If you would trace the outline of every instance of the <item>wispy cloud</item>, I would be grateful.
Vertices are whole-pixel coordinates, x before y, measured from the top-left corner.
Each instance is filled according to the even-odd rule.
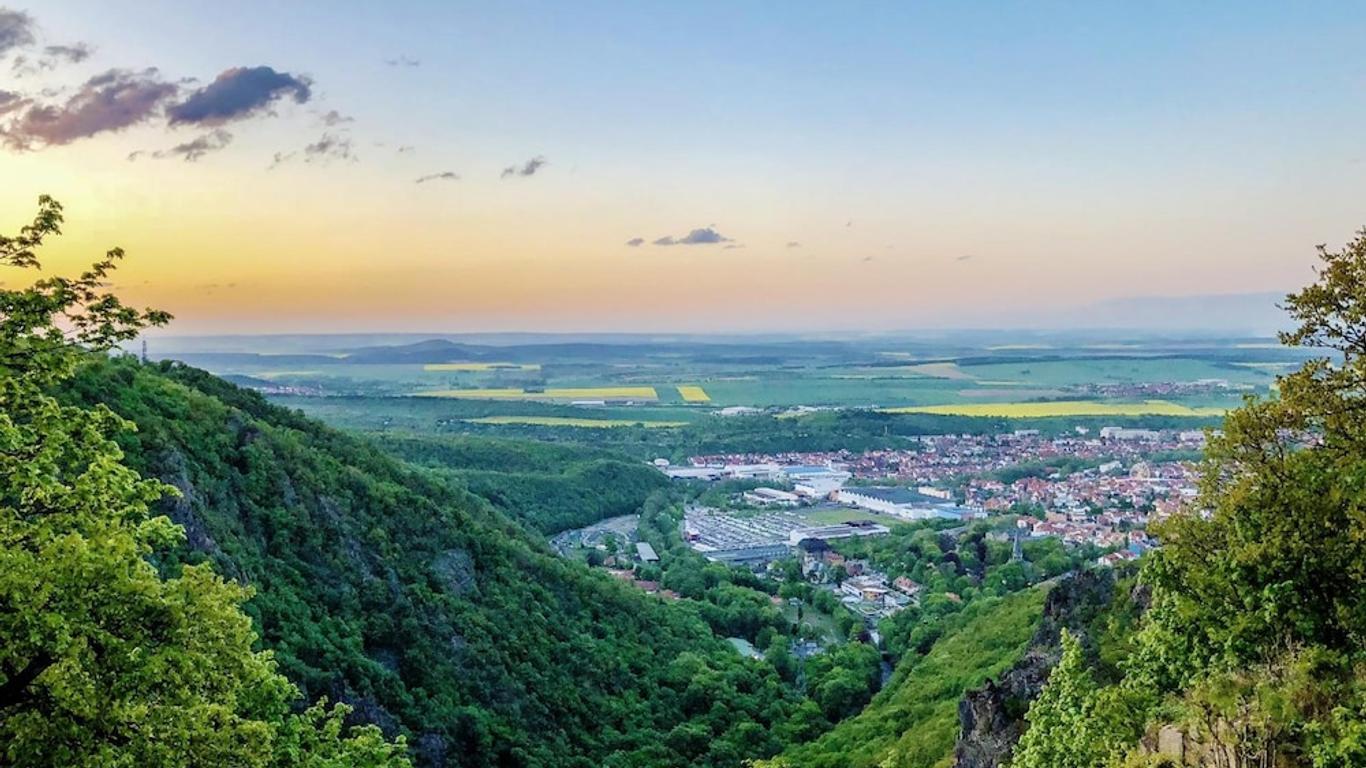
[[[353,161],[359,160],[354,153],[353,141],[348,137],[329,133],[324,133],[317,141],[309,144],[303,150],[305,162],[313,163],[318,162],[326,163],[334,160]]]
[[[135,160],[145,155],[157,158],[178,157],[188,162],[195,162],[207,154],[221,150],[228,146],[232,140],[232,134],[224,129],[219,128],[189,141],[178,144],[168,149],[154,151],[149,153],[141,150],[130,153],[128,160]]]
[[[386,59],[385,64],[392,67],[406,67],[411,68],[420,66],[421,62],[419,59],[405,55],[401,55],[396,57]]]
[[[334,161],[344,161],[355,162],[360,159],[355,153],[353,141],[348,136],[330,133],[325,133],[316,141],[308,144],[301,150],[276,152],[268,169],[272,169],[300,157],[305,163],[316,164],[327,164]]]
[[[635,237],[625,242],[625,245],[632,247],[639,247],[645,243],[645,239],[640,237]]]
[[[966,262],[973,259],[975,257],[971,254],[958,255],[960,256],[955,257],[954,262]]]
[[[724,243],[732,243],[732,239],[724,236],[711,227],[692,229],[688,234],[680,237],[664,236],[652,241],[655,246],[692,245],[704,245]]]
[[[12,61],[11,72],[16,79],[54,70],[65,64],[73,64],[82,62],[89,58],[93,52],[90,46],[82,42],[70,45],[47,45],[39,53],[17,55]]]
[[[801,248],[802,244],[798,241],[788,241],[785,246],[790,249]]]
[[[333,109],[320,115],[320,120],[324,127],[334,127],[345,124],[354,122],[354,118],[350,116],[341,114],[338,110]]]
[[[443,172],[434,173],[421,176],[416,179],[415,183],[420,184],[432,181],[443,180],[459,180],[461,177],[453,171],[441,171]]]
[[[534,175],[543,167],[549,163],[543,156],[536,156],[519,166],[515,165],[506,167],[501,171],[501,178],[505,178],[517,176],[526,177]]]

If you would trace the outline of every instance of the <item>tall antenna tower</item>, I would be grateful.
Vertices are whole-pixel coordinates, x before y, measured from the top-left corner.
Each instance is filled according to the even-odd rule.
[[[141,361],[144,365],[148,362],[147,341],[145,337],[141,341]]]

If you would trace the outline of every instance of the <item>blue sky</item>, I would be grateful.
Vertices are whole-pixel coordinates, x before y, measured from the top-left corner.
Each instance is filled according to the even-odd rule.
[[[0,196],[8,224],[40,190],[56,194],[101,223],[119,221],[148,256],[146,297],[172,306],[192,329],[226,330],[241,299],[262,300],[261,329],[306,330],[342,311],[354,329],[486,330],[567,325],[583,330],[788,328],[803,325],[891,328],[985,323],[1037,303],[1082,305],[1115,297],[1288,290],[1309,278],[1314,243],[1341,243],[1366,220],[1366,6],[1359,4],[1185,3],[497,3],[139,3],[55,2],[26,7],[46,41],[89,41],[92,61],[45,75],[55,88],[110,67],[156,67],[168,78],[210,80],[229,67],[265,66],[312,80],[312,99],[305,105],[282,102],[232,127],[232,144],[194,163],[125,161],[130,152],[153,153],[192,135],[149,123],[63,145],[0,154],[0,169],[32,181]],[[335,131],[355,144],[355,162],[269,168],[271,157],[319,140],[318,113],[331,109],[354,119]],[[203,224],[205,254],[191,271],[155,233],[167,216]],[[738,271],[783,275],[786,298],[760,300],[707,276]],[[873,299],[795,310],[790,300],[838,282],[872,287]],[[342,304],[285,307],[285,296],[324,272],[321,251],[340,270],[324,270]],[[649,242],[713,228],[724,241],[665,250]],[[403,233],[385,241],[361,234],[347,247],[328,239],[341,226]],[[403,252],[386,280],[369,273],[381,246]],[[503,179],[500,170],[537,156],[548,161],[533,177]],[[460,175],[458,183],[412,187],[413,179],[439,171]],[[224,239],[246,227],[266,236],[230,242],[241,260],[225,256]],[[195,297],[195,285],[236,286]]]

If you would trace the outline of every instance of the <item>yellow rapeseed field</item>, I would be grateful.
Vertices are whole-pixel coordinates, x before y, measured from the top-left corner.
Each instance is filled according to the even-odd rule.
[[[1065,417],[1072,416],[1130,416],[1153,415],[1182,416],[1221,416],[1227,411],[1222,408],[1209,407],[1195,408],[1164,400],[1152,400],[1141,402],[1114,402],[1078,400],[1064,401],[947,404],[926,406],[911,406],[882,409],[887,413],[948,415],[1017,418]]]
[[[680,385],[676,388],[684,401],[697,403],[710,402],[711,398],[701,386],[693,385]]]

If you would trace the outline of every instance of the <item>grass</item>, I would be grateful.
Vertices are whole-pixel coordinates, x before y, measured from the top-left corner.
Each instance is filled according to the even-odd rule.
[[[693,385],[679,385],[677,388],[679,394],[685,402],[701,403],[706,402],[710,402],[711,398],[701,386]]]
[[[884,413],[946,415],[1007,418],[1035,418],[1081,416],[1142,416],[1146,415],[1203,417],[1224,415],[1226,409],[1215,407],[1191,407],[1168,401],[1154,400],[1127,403],[1085,400],[1058,401],[952,404],[881,409]]]
[[[649,428],[663,428],[684,426],[689,422],[673,421],[649,421],[622,419],[598,419],[563,417],[507,416],[492,416],[464,420],[470,423],[492,425],[529,425],[534,426],[604,428],[637,426]]]
[[[541,366],[537,364],[526,364],[495,362],[453,362],[451,363],[427,364],[423,365],[423,370],[431,372],[485,372],[503,370],[534,371],[540,370]]]
[[[813,524],[822,525],[829,525],[859,520],[882,520],[881,515],[864,510],[843,508],[823,508],[809,511],[797,511],[805,519]],[[895,519],[890,522],[903,522]]]
[[[532,392],[517,388],[440,390],[415,393],[420,397],[478,399],[552,400],[565,399],[625,399],[654,400],[658,399],[657,391],[652,387],[590,387],[568,388],[548,388],[542,391]]]

